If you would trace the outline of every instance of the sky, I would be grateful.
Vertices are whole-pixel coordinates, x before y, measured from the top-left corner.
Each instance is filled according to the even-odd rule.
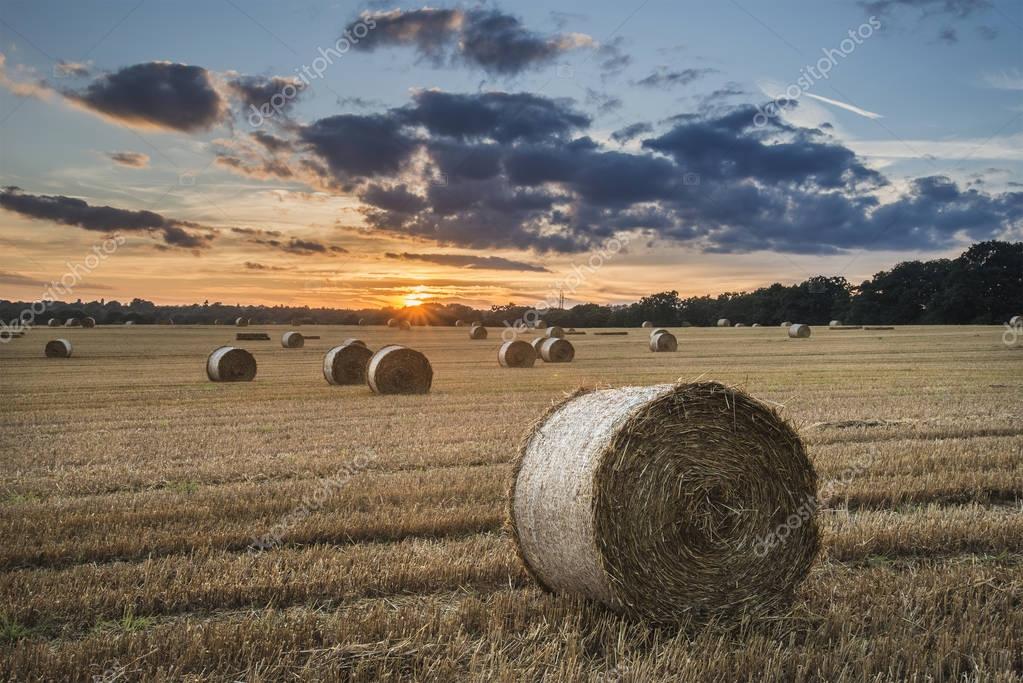
[[[954,256],[976,240],[1021,238],[1023,231],[1023,4],[1017,0],[779,0],[445,3],[108,0],[76,3],[2,0],[0,12],[0,298],[34,300],[69,271],[76,274],[71,300],[147,298],[158,303],[213,302],[350,308],[456,302],[477,306],[548,301],[622,303],[671,288],[688,297],[800,281],[814,275],[842,275],[855,284],[901,260]]]

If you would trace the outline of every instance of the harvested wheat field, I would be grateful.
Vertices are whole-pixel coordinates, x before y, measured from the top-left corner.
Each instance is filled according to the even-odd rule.
[[[646,333],[574,337],[574,362],[538,364],[529,372],[507,371],[494,362],[501,337],[473,341],[461,328],[303,327],[312,336],[302,348],[234,341],[233,330],[180,326],[66,330],[76,352],[69,359],[47,359],[33,333],[0,347],[2,458],[0,486],[0,678],[62,680],[384,679],[475,680],[904,680],[949,679],[1020,680],[1023,671],[1023,348],[1004,345],[1001,327],[902,327],[889,331],[850,330],[791,341],[785,328],[679,328],[677,353],[651,355]],[[524,572],[504,525],[511,465],[532,423],[577,387],[651,385],[680,379],[732,384],[775,407],[796,428],[817,471],[821,499],[819,557],[788,608],[746,622],[653,626],[579,599],[546,594]],[[373,350],[396,342],[425,353],[433,367],[433,387],[423,395],[376,395],[365,386],[331,386],[322,380],[323,355],[356,333]],[[212,349],[231,343],[253,353],[260,371],[251,383],[213,383],[206,378],[205,361]]]

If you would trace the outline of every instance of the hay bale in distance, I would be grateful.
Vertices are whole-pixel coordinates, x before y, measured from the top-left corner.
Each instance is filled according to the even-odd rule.
[[[575,356],[574,347],[568,340],[561,338],[546,338],[540,346],[540,356],[543,361],[553,363],[566,363],[571,362]]]
[[[842,321],[835,319],[837,320],[831,320],[829,323],[829,327],[842,327],[843,325]]]
[[[135,321],[133,320],[128,320],[124,322],[125,327],[126,326],[133,326],[135,325]]]
[[[45,357],[50,358],[69,358],[72,354],[72,345],[69,340],[60,338],[48,341],[44,348]]]
[[[356,345],[361,346],[364,348],[368,348],[367,344],[363,340],[356,338],[345,338],[341,343],[341,345]]]
[[[228,346],[223,346],[214,350],[208,357],[206,367],[208,377],[211,381],[220,382],[250,381],[254,379],[257,369],[257,364],[251,353],[244,349]]]
[[[367,322],[365,318],[360,318],[358,321],[358,325],[360,326],[364,326],[367,325]]]
[[[460,319],[459,319],[455,321],[454,326],[459,327],[461,327],[465,325],[464,321]]]
[[[547,328],[547,324],[546,322],[542,320],[538,320],[534,325],[535,329],[545,329]]]
[[[64,326],[69,328],[72,327],[79,327],[80,323],[79,319],[73,317],[67,319],[64,324]]]
[[[729,319],[725,318],[722,318],[717,320],[716,327],[731,327],[731,323]]]
[[[469,334],[469,338],[473,340],[483,340],[487,339],[488,333],[487,329],[480,325],[474,325],[470,330]]]
[[[498,355],[499,364],[503,367],[514,368],[529,368],[534,366],[537,356],[537,352],[533,345],[527,342],[519,340],[512,340],[506,342],[499,348]]]
[[[751,326],[751,327],[756,328],[760,328],[762,324],[758,323],[753,323]]]
[[[301,333],[295,331],[288,331],[283,334],[281,339],[282,347],[292,349],[304,347],[305,339]]]
[[[406,330],[406,331],[411,329],[411,323],[407,320],[403,319],[398,322],[398,328],[401,330]]]
[[[387,327],[391,327],[394,328],[398,326],[398,320],[395,318],[389,318],[386,323]]]
[[[650,321],[644,321],[641,326],[643,328],[653,328],[654,324]]]
[[[247,327],[249,323],[248,319],[242,317],[238,317],[235,321],[235,325],[239,327]]]
[[[548,338],[564,338],[565,334],[564,329],[559,326],[549,326],[545,331],[545,336]]]
[[[1023,327],[1023,316],[1017,315],[1011,318],[1009,322],[1010,327]]]
[[[596,600],[618,611],[657,623],[672,623],[691,615],[697,619],[772,612],[783,607],[808,572],[819,551],[819,533],[815,512],[817,477],[797,434],[775,411],[739,391],[713,382],[621,388],[578,393],[553,409],[527,436],[514,466],[508,505],[509,528],[528,573],[546,590]]]
[[[809,325],[801,324],[794,324],[789,327],[788,334],[789,338],[799,339],[808,338],[812,335],[812,330]]]
[[[57,327],[61,324],[58,319],[54,318],[50,318],[47,323],[47,326],[52,327]]]
[[[789,321],[785,321],[780,324],[780,327],[785,328],[791,327],[793,323]]]
[[[663,331],[650,337],[649,344],[650,350],[654,352],[676,352],[678,347],[676,337],[669,332]]]
[[[739,322],[740,323],[735,323],[734,326],[736,328],[746,327],[747,326],[743,323]]]
[[[325,354],[323,361],[323,374],[328,383],[332,385],[350,385],[366,383],[369,363],[374,354],[365,345],[361,343],[344,343],[334,347]]]
[[[382,348],[373,355],[368,366],[367,375],[368,384],[376,394],[420,394],[427,393],[432,385],[433,371],[429,361],[424,354],[400,345],[390,345]]]
[[[92,317],[86,317],[81,320],[81,324],[83,328],[96,328],[96,320]]]

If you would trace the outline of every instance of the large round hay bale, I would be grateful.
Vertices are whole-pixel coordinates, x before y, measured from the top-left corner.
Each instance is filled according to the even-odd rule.
[[[788,334],[789,338],[809,338],[812,333],[811,326],[804,324],[794,324],[789,327]]]
[[[843,326],[843,322],[840,320],[835,319],[837,320],[831,320],[829,323],[829,327],[839,327]]]
[[[780,324],[780,327],[786,328],[791,327],[793,323],[789,321],[785,321]]]
[[[379,394],[420,394],[428,392],[432,384],[433,372],[429,361],[424,354],[401,345],[391,345],[382,348],[371,357],[367,372],[368,384],[373,391]]]
[[[1017,315],[1011,318],[1009,322],[1010,327],[1023,327],[1023,316]]]
[[[369,363],[373,353],[361,343],[345,343],[334,347],[325,354],[323,361],[323,374],[328,383],[332,385],[345,385],[362,384],[366,382]]]
[[[514,467],[508,509],[511,534],[529,574],[546,590],[594,599],[618,611],[662,623],[729,615],[767,613],[785,604],[806,575],[820,548],[815,511],[817,477],[797,433],[772,409],[737,390],[712,382],[699,383],[610,389],[579,393],[552,409],[527,436]]]
[[[397,327],[399,321],[395,318],[389,318],[386,323],[387,327],[393,327],[391,328]]]
[[[565,332],[563,328],[559,326],[549,326],[545,331],[545,336],[548,338],[565,338]]]
[[[92,317],[85,317],[81,320],[81,324],[83,328],[96,328],[96,320]]]
[[[651,351],[656,352],[673,352],[677,351],[677,339],[670,333],[665,331],[650,337],[649,344]]]
[[[731,323],[729,319],[725,318],[722,318],[717,321],[716,325],[719,327],[731,327]]]
[[[362,340],[357,338],[345,338],[341,343],[341,345],[356,345],[368,348],[366,343]]]
[[[244,349],[228,346],[223,346],[214,350],[208,357],[206,367],[208,377],[211,381],[218,382],[250,381],[254,379],[257,369],[257,365],[253,355]]]
[[[301,348],[304,346],[305,338],[301,333],[294,331],[289,331],[282,334],[281,342],[283,347],[291,349]]]
[[[474,325],[470,330],[469,334],[469,338],[473,340],[483,340],[487,339],[488,333],[487,329],[480,325]]]
[[[72,354],[72,345],[70,341],[66,339],[55,339],[47,342],[44,348],[44,353],[47,358],[69,358]]]
[[[520,340],[512,340],[506,342],[499,348],[498,355],[499,364],[504,367],[513,368],[528,368],[534,366],[537,356],[537,352],[533,345],[527,342]]]
[[[650,335],[651,338],[656,335],[662,333],[671,333],[665,328],[655,328],[651,330]]]
[[[564,363],[571,362],[574,358],[574,347],[568,340],[559,338],[546,338],[540,346],[540,356],[544,362],[559,363]]]
[[[73,317],[67,319],[64,324],[65,327],[79,327],[80,323],[79,319]]]
[[[246,318],[242,317],[238,317],[235,321],[235,325],[239,327],[244,327],[248,326],[249,322]]]
[[[654,324],[650,321],[644,321],[641,326],[643,328],[653,328]]]
[[[52,327],[57,327],[61,324],[58,319],[54,318],[50,318],[47,323],[47,326]]]
[[[398,327],[401,330],[410,330],[412,326],[408,320],[399,320]]]

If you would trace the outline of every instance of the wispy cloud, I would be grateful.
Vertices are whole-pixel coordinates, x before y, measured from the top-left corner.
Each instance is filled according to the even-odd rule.
[[[1002,70],[1001,72],[986,74],[983,78],[983,82],[990,87],[1003,90],[1023,90],[1023,71],[1017,68]]]

